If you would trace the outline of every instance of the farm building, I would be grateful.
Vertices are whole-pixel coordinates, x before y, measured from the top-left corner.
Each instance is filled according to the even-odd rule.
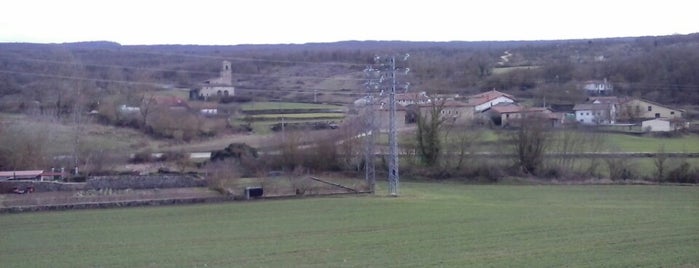
[[[641,119],[666,118],[670,119],[683,117],[683,110],[673,109],[664,105],[650,101],[641,99],[630,99],[620,104],[621,108],[620,115],[624,120],[631,121],[635,121]]]
[[[15,171],[0,171],[0,181],[5,180],[52,180],[58,177],[59,178],[63,176],[63,173],[59,172],[47,172],[43,170],[19,170]]]
[[[422,116],[425,118],[430,118],[429,113],[435,108],[441,108],[440,114],[440,118],[445,120],[450,123],[466,123],[474,118],[473,106],[463,102],[452,100],[442,100],[434,102],[434,107],[432,104],[410,105],[406,108],[406,123],[410,124],[413,123],[417,123],[418,116]]]
[[[647,120],[642,122],[642,129],[649,132],[665,132],[674,131],[686,127],[682,123],[678,121],[665,118],[657,118],[655,119]]]
[[[482,112],[500,103],[514,103],[516,99],[512,95],[504,93],[498,91],[493,89],[493,90],[486,92],[474,95],[468,97],[468,104],[474,107],[475,112]]]
[[[509,103],[502,103],[492,107],[489,112],[495,125],[499,125],[505,127],[509,126],[516,127],[520,127],[522,119],[528,118],[532,119],[536,118],[549,122],[551,127],[555,127],[561,124],[562,120],[561,116],[553,112],[547,108],[539,107],[525,107]]]

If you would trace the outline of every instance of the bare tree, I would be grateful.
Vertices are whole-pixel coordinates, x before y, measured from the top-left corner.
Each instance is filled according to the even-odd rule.
[[[229,188],[233,183],[233,181],[240,178],[239,168],[238,164],[234,163],[238,160],[232,159],[225,159],[225,160],[210,162],[206,167],[206,174],[205,178],[207,182],[208,187],[213,190],[217,191],[222,194],[230,194],[234,191]]]
[[[441,114],[444,108],[444,102],[439,102],[433,101],[430,106],[430,110],[424,113],[421,111],[418,117],[417,124],[417,142],[420,155],[424,163],[428,166],[433,166],[437,164],[442,148],[441,142],[442,136],[440,135],[443,125],[446,121],[448,117],[442,117]]]
[[[455,134],[447,151],[450,156],[446,158],[452,160],[452,168],[456,170],[461,170],[468,158],[474,154],[476,149],[476,144],[482,141],[483,134],[482,130],[464,126],[465,127],[456,129]],[[448,165],[451,163],[447,162],[444,164]],[[448,130],[447,133],[451,133]]]
[[[156,103],[155,96],[154,94],[150,93],[143,93],[140,100],[139,105],[140,113],[142,117],[142,127],[144,130],[148,127],[149,123],[149,117],[155,108]]]
[[[119,165],[128,163],[128,154],[122,151],[118,150],[105,148],[99,144],[95,144],[93,143],[86,147],[81,153],[84,168],[81,170],[88,176],[95,174],[103,173],[112,171]]]
[[[668,156],[665,151],[665,147],[663,143],[656,153],[654,160],[654,164],[656,168],[656,178],[658,182],[661,182],[665,176],[665,172],[667,168],[667,164],[666,164],[668,157]]]
[[[641,116],[641,110],[639,106],[626,105],[622,105],[620,108],[619,114],[619,118],[624,121],[629,122],[638,122]]]
[[[529,174],[535,174],[540,171],[543,165],[545,150],[548,145],[549,139],[549,135],[545,125],[545,120],[535,115],[525,115],[521,119],[520,127],[511,135],[512,139],[513,149],[515,153],[518,167],[520,168],[522,172]]]
[[[565,128],[555,132],[551,144],[551,150],[560,156],[551,161],[564,172],[577,172],[581,171],[582,163],[579,156],[583,153],[593,153],[600,152],[603,147],[602,133],[580,129]]]
[[[302,143],[302,133],[295,131],[285,131],[277,135],[281,136],[276,140],[280,141],[277,146],[278,146],[280,153],[280,164],[282,168],[291,170],[292,169],[303,164],[304,161],[300,147]]]
[[[362,167],[363,156],[362,152],[363,148],[360,136],[363,131],[363,118],[359,117],[346,119],[338,130],[337,140],[339,141],[339,160],[341,164],[345,169],[359,171]]]
[[[47,150],[48,140],[48,135],[43,128],[32,124],[7,124],[2,127],[2,131],[0,137],[0,169],[16,170],[21,169],[44,169],[48,161],[48,154]]]
[[[338,160],[337,139],[324,133],[318,133],[314,135],[315,137],[314,142],[307,148],[302,151],[305,156],[305,162],[304,166],[318,170],[338,170]]]
[[[628,157],[624,156],[617,157],[610,157],[605,159],[608,168],[609,174],[609,178],[612,180],[625,180],[632,179],[634,176],[632,165],[632,163]]]

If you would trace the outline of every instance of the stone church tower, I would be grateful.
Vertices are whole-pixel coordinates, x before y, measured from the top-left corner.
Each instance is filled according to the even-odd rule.
[[[235,92],[235,88],[233,87],[231,63],[230,61],[222,61],[222,68],[219,77],[207,80],[200,84],[201,87],[190,90],[190,100],[208,100],[212,98],[217,99],[223,97],[227,97],[234,96]]]
[[[220,81],[222,85],[232,85],[232,77],[231,62],[229,61],[223,61],[222,63],[222,67],[220,75]]]

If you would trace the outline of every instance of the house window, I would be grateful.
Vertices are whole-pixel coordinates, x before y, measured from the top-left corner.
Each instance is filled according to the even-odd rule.
[[[647,111],[650,111],[648,112],[652,111],[652,106],[648,106],[647,109]]]

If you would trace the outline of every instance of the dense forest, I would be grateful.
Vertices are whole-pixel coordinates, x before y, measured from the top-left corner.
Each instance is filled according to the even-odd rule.
[[[378,55],[410,55],[408,61],[398,63],[412,70],[403,78],[412,84],[411,90],[439,93],[469,94],[493,88],[537,101],[546,98],[548,102],[572,103],[584,97],[579,87],[581,81],[606,79],[614,85],[616,94],[640,97],[666,104],[690,105],[699,103],[699,34],[670,36],[546,41],[465,42],[351,41],[333,43],[216,46],[180,45],[126,46],[111,42],[95,42],[52,44],[0,43],[0,110],[15,111],[30,102],[60,106],[70,110],[79,99],[88,108],[96,106],[102,100],[118,95],[133,100],[138,92],[171,88],[194,88],[202,81],[218,75],[222,60],[231,60],[237,96],[267,100],[309,100],[314,93],[320,93],[324,102],[348,103],[364,93],[364,69]]]

